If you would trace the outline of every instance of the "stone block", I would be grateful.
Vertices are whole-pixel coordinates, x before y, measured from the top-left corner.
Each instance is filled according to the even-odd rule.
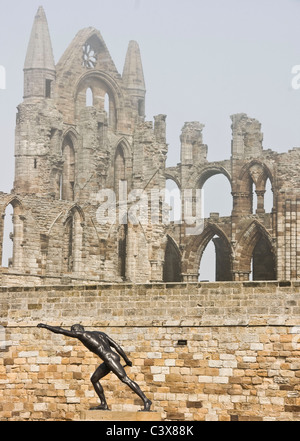
[[[153,411],[147,412],[141,411],[137,412],[123,411],[108,411],[94,410],[90,410],[81,412],[81,416],[80,420],[83,421],[130,421],[134,422],[151,421],[161,421],[161,413]]]

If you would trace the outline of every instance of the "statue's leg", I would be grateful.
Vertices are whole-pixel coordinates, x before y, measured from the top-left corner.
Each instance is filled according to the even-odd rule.
[[[131,388],[143,401],[144,405],[144,411],[150,411],[150,408],[152,403],[145,395],[140,388],[137,383],[136,383],[128,377],[126,373],[124,368],[116,357],[110,362],[110,367],[112,372],[125,384]]]
[[[148,399],[137,384],[126,375],[125,377],[121,378],[120,378],[123,383],[127,385],[143,400],[144,406],[144,407],[143,411],[150,411],[150,408],[152,404],[151,400]]]
[[[110,371],[110,368],[104,363],[102,363],[96,370],[92,376],[91,381],[96,392],[100,400],[100,405],[95,407],[92,407],[91,410],[108,410],[108,407],[104,393],[103,387],[100,383],[100,379],[107,375]]]

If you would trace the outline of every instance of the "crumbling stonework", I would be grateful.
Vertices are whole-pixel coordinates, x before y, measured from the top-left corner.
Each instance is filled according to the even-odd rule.
[[[300,207],[299,148],[280,154],[263,148],[260,122],[243,114],[232,115],[232,154],[229,160],[210,162],[206,159],[208,148],[203,139],[203,123],[186,121],[181,132],[181,163],[174,167],[167,167],[166,115],[156,115],[153,122],[145,121],[145,98],[146,90],[139,47],[133,40],[129,44],[122,76],[117,70],[100,33],[94,28],[83,29],[79,32],[55,66],[47,22],[43,8],[39,8],[35,18],[24,67],[24,100],[18,107],[15,148],[15,179],[12,194],[0,194],[0,238],[3,234],[5,210],[9,204],[14,208],[13,254],[11,264],[2,261],[1,285],[15,284],[17,279],[31,283],[41,283],[52,280],[84,283],[90,281],[127,281],[135,283],[197,281],[202,254],[211,239],[216,246],[216,281],[248,281],[251,270],[254,280],[298,279],[300,275],[299,238]],[[231,216],[222,218],[216,213],[199,221],[197,198],[206,181],[215,174],[223,174],[230,182],[233,202]],[[182,198],[182,220],[178,223],[164,221],[168,215],[163,196],[167,179],[173,179],[180,189]],[[268,180],[273,188],[273,209],[266,214],[264,197]],[[257,206],[252,205],[256,194]]]

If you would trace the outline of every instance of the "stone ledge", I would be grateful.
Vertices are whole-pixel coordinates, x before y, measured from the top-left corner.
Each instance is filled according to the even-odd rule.
[[[136,412],[128,411],[114,411],[92,410],[82,411],[80,421],[161,421],[161,414],[158,412],[151,412],[153,411],[148,412],[140,411]]]

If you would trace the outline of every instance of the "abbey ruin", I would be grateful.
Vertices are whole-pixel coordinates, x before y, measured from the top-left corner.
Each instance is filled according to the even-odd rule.
[[[201,122],[184,122],[181,134],[181,161],[177,166],[167,167],[166,114],[155,115],[152,121],[145,121],[146,89],[139,45],[130,40],[122,74],[118,72],[99,31],[91,27],[80,31],[55,65],[46,16],[41,6],[35,17],[24,65],[24,98],[17,111],[15,139],[15,181],[11,194],[0,193],[0,250],[3,255],[5,222],[13,209],[12,256],[8,263],[3,257],[0,276],[0,420],[77,420],[94,398],[88,376],[99,361],[72,341],[55,336],[55,343],[36,325],[41,322],[67,327],[79,322],[89,329],[101,328],[122,345],[133,360],[132,374],[153,402],[154,409],[166,420],[300,420],[300,356],[300,147],[281,154],[264,148],[261,123],[243,113],[231,115],[232,125],[231,159],[209,162]],[[206,180],[217,174],[223,174],[231,185],[232,214],[225,217],[213,212],[208,218],[203,218],[201,192]],[[124,398],[123,387],[112,379],[107,396],[113,410],[139,410],[140,403],[132,396]],[[167,179],[175,182],[181,193],[181,222],[170,220],[164,193]],[[215,283],[202,283],[199,268],[204,251],[212,239],[216,247]],[[268,185],[272,187],[272,210],[266,210],[265,192]]]
[[[155,281],[197,281],[201,256],[209,241],[213,238],[216,250],[216,281],[248,280],[252,261],[254,280],[298,279],[300,275],[299,246],[299,177],[298,170],[299,148],[280,154],[263,148],[263,136],[260,123],[244,114],[232,115],[232,153],[230,161],[207,162],[207,147],[202,135],[203,125],[197,122],[184,123],[181,135],[181,162],[175,167],[165,167],[168,148],[166,141],[166,115],[156,115],[153,122],[145,121],[145,99],[146,89],[139,47],[135,41],[130,41],[122,75],[117,70],[100,33],[92,27],[79,32],[55,66],[47,22],[44,11],[40,8],[35,18],[24,67],[24,100],[18,107],[15,146],[15,179],[12,194],[1,194],[1,227],[2,237],[5,209],[9,204],[14,207],[13,258],[7,270],[2,270],[2,283],[8,284],[18,276],[35,276],[40,279],[69,277],[73,280],[118,281],[144,282]],[[137,202],[141,191],[147,194],[149,205],[154,193],[164,191],[167,178],[175,181],[182,193],[189,190],[191,205],[195,204],[196,193],[213,174],[224,174],[231,185],[233,204],[231,216],[226,218],[213,215],[205,220],[199,233],[186,234],[186,216],[178,223],[161,221],[164,204],[158,199],[151,215],[149,211],[146,221],[142,223],[137,208],[131,211],[137,216],[128,216],[130,197],[126,207],[122,202],[132,193]],[[115,192],[116,216],[112,222],[100,222],[96,212],[106,199],[99,200],[99,192],[105,189]],[[271,213],[266,213],[264,207],[264,195],[268,179],[271,183],[273,195],[273,208]],[[257,196],[257,206],[253,207],[253,194]],[[191,206],[191,214],[195,215],[195,207]]]

